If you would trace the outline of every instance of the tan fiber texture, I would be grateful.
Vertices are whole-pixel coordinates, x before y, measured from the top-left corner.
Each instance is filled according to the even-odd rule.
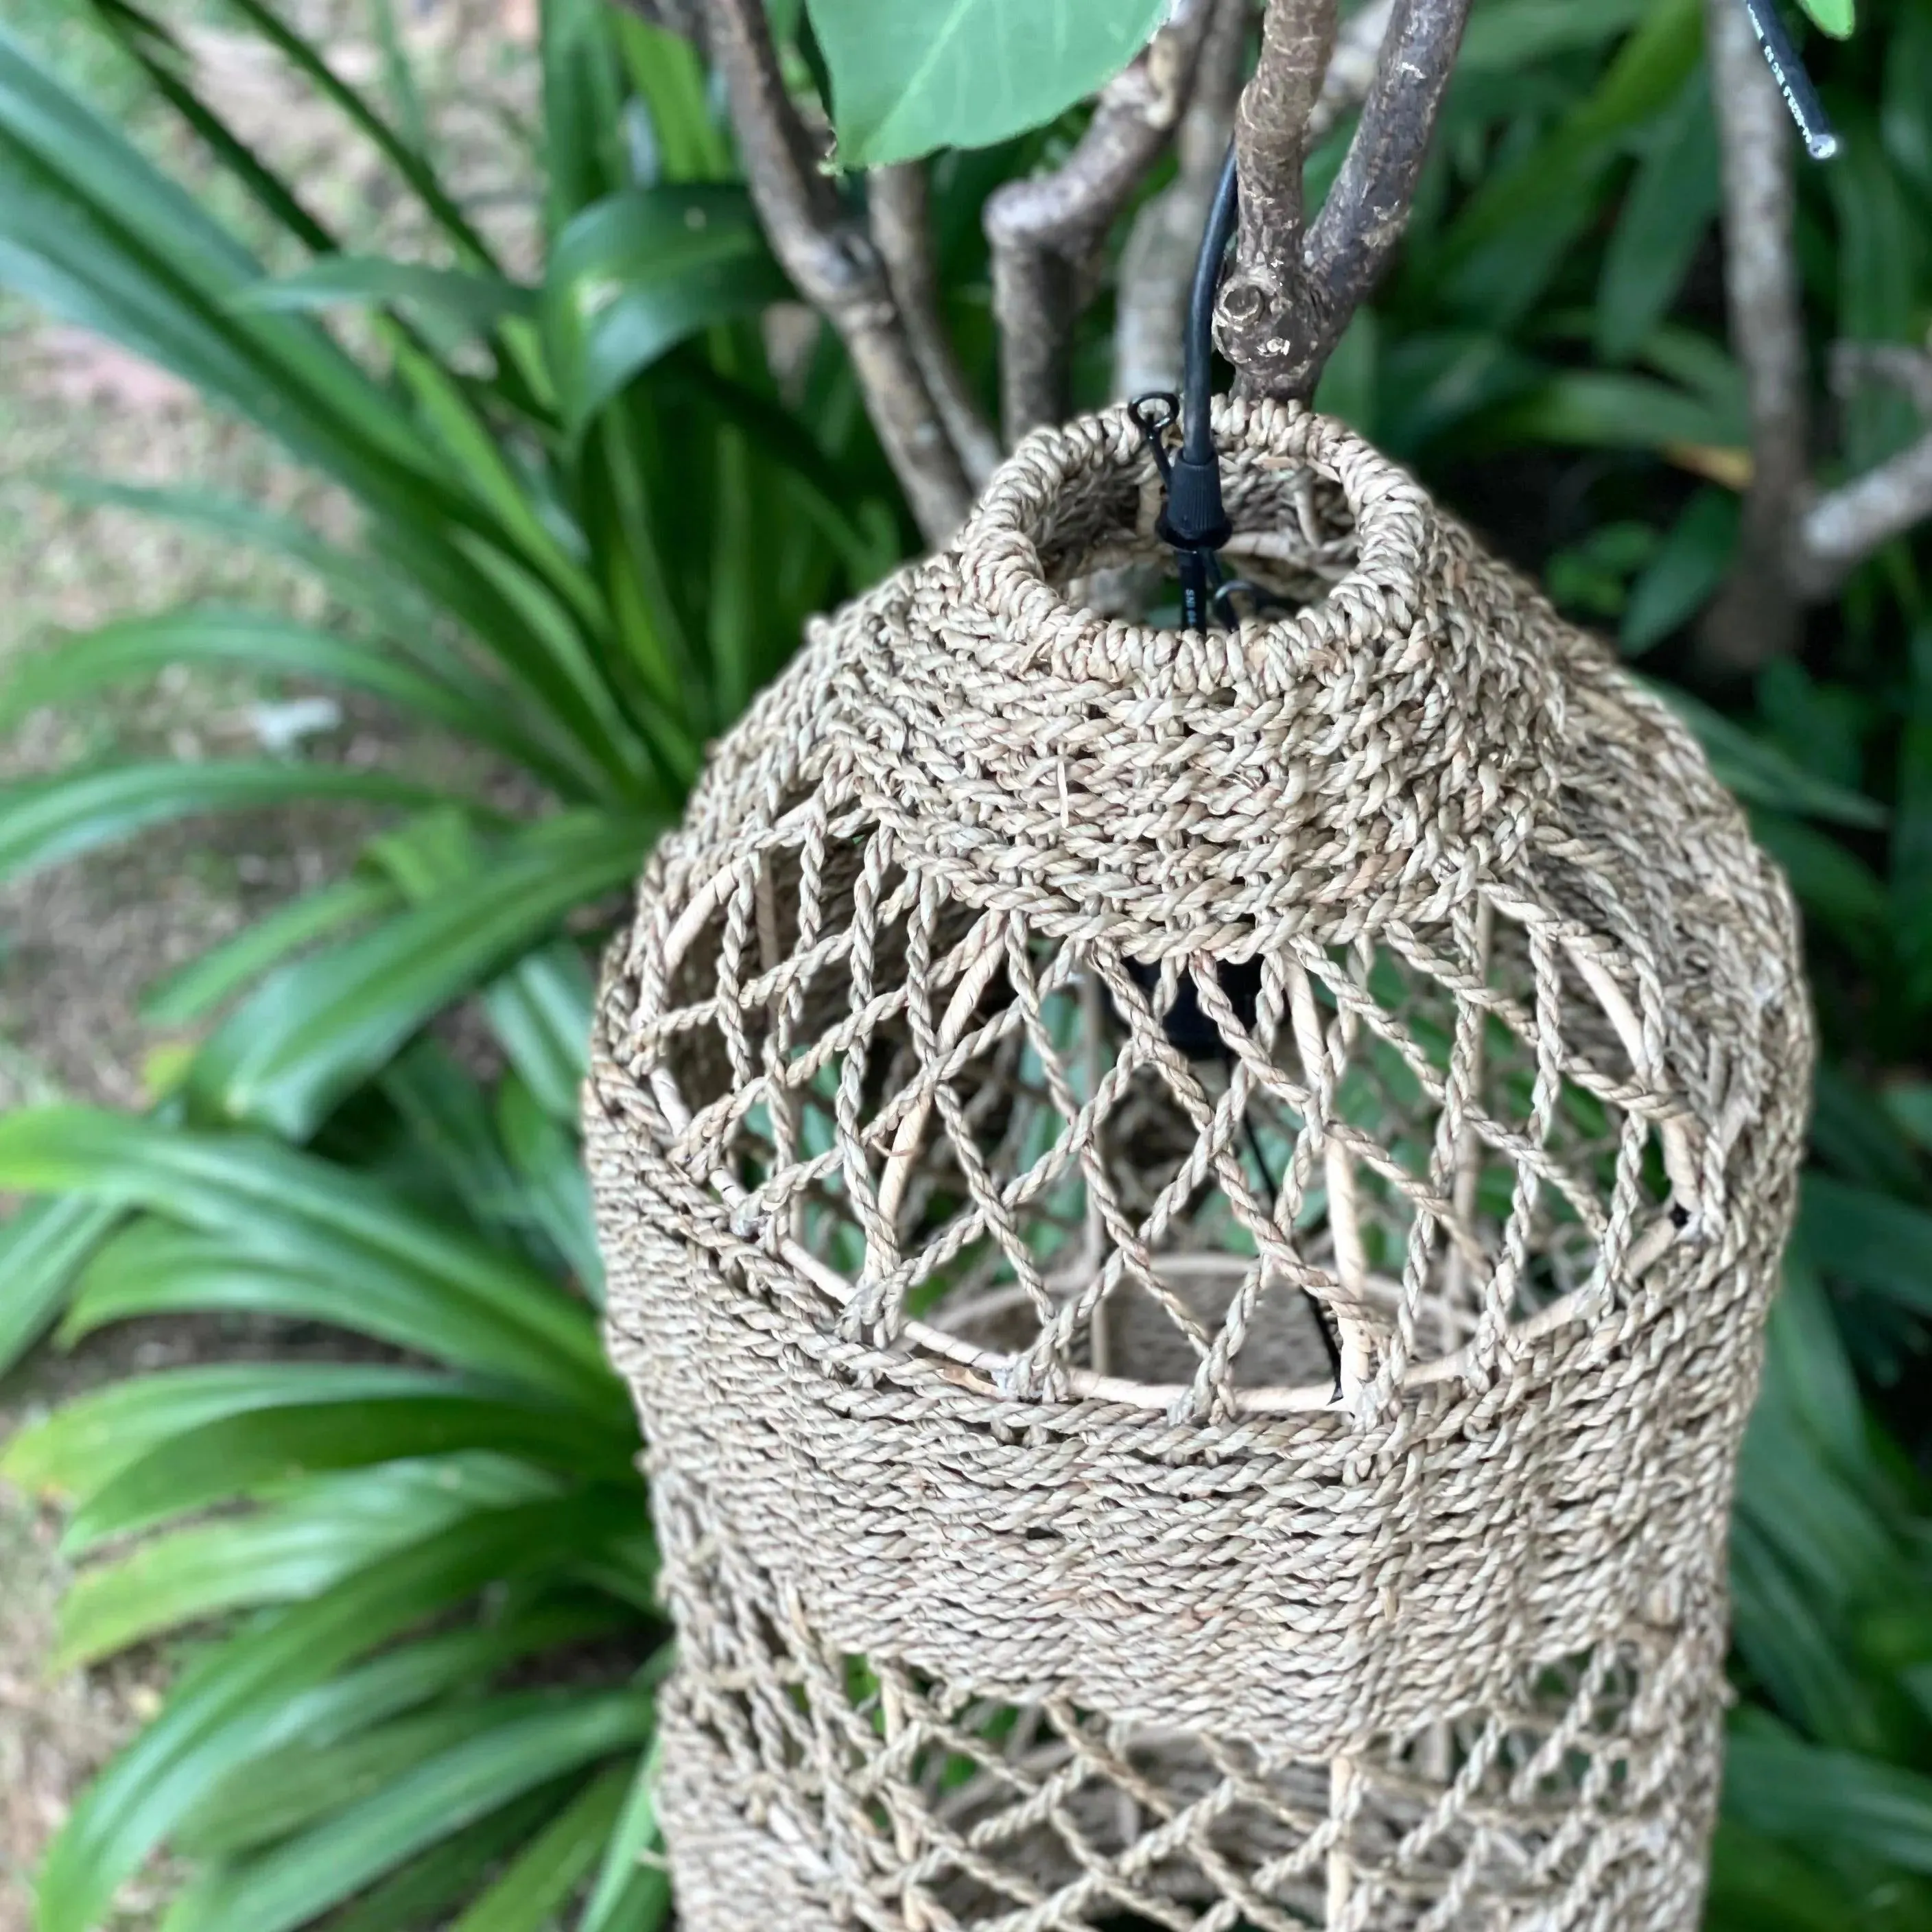
[[[1787,895],[1679,724],[1392,465],[1340,424],[1292,407],[1226,404],[1216,412],[1238,572],[1291,606],[1204,634],[1099,617],[1080,598],[1091,572],[1159,560],[1154,467],[1122,411],[1034,436],[998,473],[957,542],[814,628],[802,658],[721,746],[607,964],[587,1108],[616,1356],[641,1406],[679,1664],[665,1700],[662,1813],[687,1932],[1070,1932],[1073,1930],[1693,1932],[1720,1769],[1725,1519],[1798,1154],[1810,1042]]]

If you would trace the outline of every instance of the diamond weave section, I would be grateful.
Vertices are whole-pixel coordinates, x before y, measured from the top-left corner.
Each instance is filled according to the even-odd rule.
[[[1293,407],[1227,404],[1216,412],[1238,569],[1290,606],[1223,632],[1164,632],[1090,608],[1093,573],[1157,561],[1158,478],[1123,411],[1037,434],[1002,469],[956,542],[826,621],[716,754],[606,963],[586,1107],[614,1359],[638,1396],[680,1664],[666,1693],[662,1811],[687,1932],[1694,1932],[1717,1784],[1726,1519],[1766,1305],[1794,1202],[1811,1046],[1790,899],[1682,727],[1401,472],[1341,426]]]

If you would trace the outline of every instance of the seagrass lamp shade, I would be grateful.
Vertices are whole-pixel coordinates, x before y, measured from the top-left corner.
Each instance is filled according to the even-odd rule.
[[[1094,572],[1157,558],[1158,478],[1124,411],[1035,435],[1000,471],[956,542],[814,628],[802,657],[719,748],[608,962],[588,1106],[614,1353],[641,1406],[679,1664],[664,1697],[662,1817],[688,1932],[1072,1932],[1072,1928],[1691,1932],[1720,1767],[1726,1510],[1798,1156],[1810,1040],[1786,893],[1678,724],[1395,467],[1340,424],[1294,407],[1222,404],[1216,413],[1237,568],[1277,600],[1232,630],[1166,630],[1095,615],[1079,594]]]

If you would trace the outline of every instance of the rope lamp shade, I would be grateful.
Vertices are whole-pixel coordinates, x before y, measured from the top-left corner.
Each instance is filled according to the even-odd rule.
[[[816,627],[795,667],[721,746],[608,964],[588,1107],[614,1352],[641,1406],[679,1665],[664,1698],[662,1807],[683,1924],[694,1932],[1168,1928],[1192,1932],[1695,1927],[1719,1768],[1725,1519],[1766,1301],[1791,1208],[1810,1046],[1788,898],[1684,730],[1396,468],[1340,425],[1290,406],[1222,404],[1216,412],[1236,567],[1269,610],[1229,631],[1167,631],[1100,616],[1079,602],[1093,572],[1158,559],[1159,477],[1125,411],[1034,435],[999,473],[956,543]]]

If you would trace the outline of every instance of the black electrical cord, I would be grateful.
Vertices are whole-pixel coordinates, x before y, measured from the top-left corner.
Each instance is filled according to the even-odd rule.
[[[1774,0],[1742,0],[1763,56],[1813,159],[1820,160],[1832,158],[1839,151],[1840,141]]]
[[[1187,628],[1205,628],[1213,620],[1220,574],[1214,556],[1232,532],[1223,503],[1212,424],[1213,322],[1216,298],[1224,260],[1233,233],[1239,196],[1236,160],[1231,143],[1211,206],[1195,268],[1184,335],[1183,393],[1179,404],[1184,438],[1180,454],[1162,463],[1166,497],[1156,530],[1175,551],[1181,589],[1183,623]],[[1138,420],[1142,405],[1156,399],[1142,398],[1136,405]]]

